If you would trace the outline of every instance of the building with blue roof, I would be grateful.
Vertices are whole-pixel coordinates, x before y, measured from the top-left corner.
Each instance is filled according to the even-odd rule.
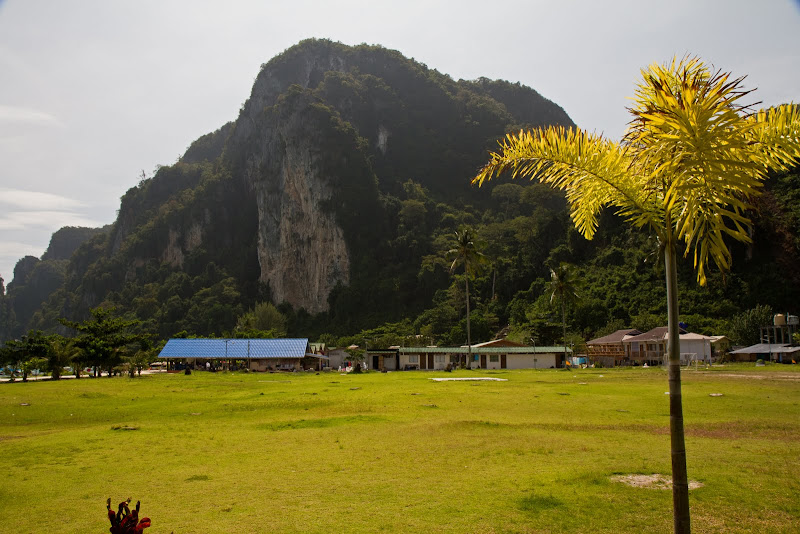
[[[174,362],[180,362],[191,367],[219,366],[226,367],[237,361],[254,371],[271,371],[275,370],[298,371],[306,369],[321,369],[326,358],[323,354],[313,354],[307,338],[298,338],[294,339],[170,339],[159,354],[159,358]]]

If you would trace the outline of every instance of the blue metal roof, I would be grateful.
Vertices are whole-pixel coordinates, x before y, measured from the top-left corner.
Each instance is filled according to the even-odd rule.
[[[203,358],[256,359],[279,358],[302,358],[310,353],[307,337],[296,339],[170,339],[159,354],[159,358],[173,359],[182,358]]]

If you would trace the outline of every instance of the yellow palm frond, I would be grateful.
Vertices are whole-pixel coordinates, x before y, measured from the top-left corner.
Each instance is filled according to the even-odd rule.
[[[478,185],[508,171],[512,177],[529,177],[565,191],[575,226],[586,238],[591,239],[596,230],[598,213],[604,207],[611,207],[635,225],[650,227],[663,242],[670,235],[684,241],[686,255],[692,252],[699,283],[705,284],[707,263],[712,260],[722,271],[730,268],[731,258],[726,239],[749,242],[747,213],[769,169],[786,170],[800,157],[800,109],[792,104],[754,113],[740,101],[752,91],[742,88],[743,77],[734,78],[728,73],[712,70],[697,57],[684,57],[663,65],[654,64],[644,69],[630,109],[633,118],[621,143],[616,143],[578,129],[548,128],[508,136],[473,180]]]
[[[747,228],[749,221],[744,212],[751,208],[750,199],[758,194],[767,168],[777,168],[776,161],[786,165],[792,158],[791,147],[796,147],[797,132],[791,129],[792,120],[775,113],[754,115],[765,117],[760,121],[747,113],[748,108],[738,102],[750,92],[742,88],[743,77],[732,79],[730,74],[711,70],[698,58],[685,58],[665,66],[653,65],[645,69],[630,111],[634,118],[624,141],[635,150],[637,160],[652,169],[652,177],[662,184],[665,221],[685,243],[685,254],[692,252],[699,283],[705,284],[707,263],[711,259],[722,270],[729,269],[731,257],[725,237],[746,242],[750,240]],[[774,140],[774,125],[783,125],[785,146],[777,145]],[[754,137],[764,139],[761,148],[753,141]],[[766,126],[766,117],[771,117],[773,125]]]
[[[591,239],[596,231],[598,214],[603,207],[612,206],[625,213],[650,214],[654,211],[646,188],[642,188],[631,169],[632,161],[628,154],[616,143],[578,129],[558,127],[507,135],[500,145],[500,151],[491,154],[489,163],[482,168],[472,182],[479,185],[506,172],[510,172],[512,177],[528,177],[565,191],[571,210],[571,215],[576,227],[586,238]]]
[[[796,104],[786,104],[765,110],[760,110],[755,114],[746,118],[751,127],[747,134],[750,142],[762,157],[758,162],[765,173],[767,169],[786,170],[800,158],[800,107]]]

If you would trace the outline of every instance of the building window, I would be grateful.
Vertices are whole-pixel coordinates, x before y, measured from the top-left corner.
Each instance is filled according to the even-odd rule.
[[[454,355],[450,355],[450,363],[454,364],[458,364],[460,361],[460,357],[459,355],[453,354]]]
[[[419,355],[409,355],[409,363],[414,364],[415,364],[419,363]]]
[[[441,354],[443,355],[435,355],[435,363],[440,364],[446,363],[445,362],[445,355]]]
[[[495,363],[499,362],[499,356],[497,355],[490,355],[490,361],[491,363]]]

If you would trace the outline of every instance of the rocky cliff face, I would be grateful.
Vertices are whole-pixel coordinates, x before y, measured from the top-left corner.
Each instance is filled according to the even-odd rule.
[[[269,63],[262,70],[228,140],[228,160],[232,167],[240,169],[248,186],[254,190],[258,211],[257,251],[260,268],[260,280],[271,288],[273,299],[315,313],[327,310],[329,293],[338,284],[349,285],[351,261],[345,232],[332,207],[336,185],[353,177],[343,176],[339,165],[328,165],[330,154],[325,154],[326,147],[331,146],[331,137],[341,137],[342,133],[330,129],[326,123],[337,119],[338,111],[322,107],[321,99],[307,89],[318,87],[327,72],[342,72],[352,67],[352,61],[328,45],[311,46],[302,51],[286,52],[291,58]],[[351,146],[358,143],[358,136],[351,132],[345,132],[343,143]],[[357,154],[358,168],[368,167],[365,155]],[[376,203],[377,197],[358,200]],[[346,156],[338,153],[333,159]]]
[[[314,313],[327,310],[327,297],[337,283],[348,284],[350,268],[349,254],[343,231],[337,222],[334,212],[322,208],[333,198],[333,186],[324,166],[318,134],[308,127],[313,123],[303,111],[306,102],[260,130],[260,149],[249,155],[247,178],[252,184],[258,209],[258,226],[257,251],[260,268],[260,281],[269,284],[274,299]]]

